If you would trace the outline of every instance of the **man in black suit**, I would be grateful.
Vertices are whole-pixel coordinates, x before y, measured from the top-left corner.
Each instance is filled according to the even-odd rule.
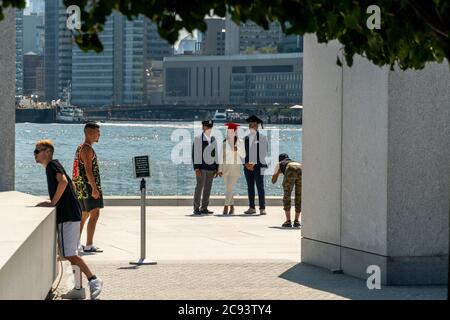
[[[196,174],[196,185],[193,203],[195,215],[207,214],[211,214],[214,212],[208,210],[208,206],[213,179],[218,176],[218,152],[216,139],[211,134],[212,128],[214,123],[212,120],[202,121],[202,127],[203,131],[202,134],[196,137],[193,144],[192,153],[193,166]]]
[[[244,166],[244,172],[247,184],[249,203],[249,209],[243,213],[248,214],[256,214],[255,201],[255,182],[258,192],[260,215],[266,215],[265,204],[264,175],[264,169],[268,167],[266,162],[266,158],[268,150],[268,144],[267,137],[258,131],[260,123],[262,126],[263,120],[254,115],[245,120],[249,123],[250,133],[246,136],[244,141],[246,154]]]

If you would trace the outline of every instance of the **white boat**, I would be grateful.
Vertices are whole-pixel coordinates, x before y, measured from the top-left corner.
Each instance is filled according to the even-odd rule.
[[[215,122],[224,122],[228,121],[228,117],[227,112],[222,112],[222,113],[217,110],[216,111],[214,115],[212,120]]]
[[[68,104],[64,102],[62,103],[57,104],[56,119],[57,122],[76,123],[83,122],[84,120],[83,110],[77,107]]]
[[[83,110],[71,104],[71,91],[70,86],[64,90],[64,100],[60,100],[56,101],[56,122],[73,123],[77,123],[84,122],[84,115]]]

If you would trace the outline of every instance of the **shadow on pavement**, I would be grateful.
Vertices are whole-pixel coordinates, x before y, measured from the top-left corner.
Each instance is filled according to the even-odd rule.
[[[138,265],[129,265],[131,266],[126,266],[117,268],[117,270],[135,270],[139,269],[140,266]]]
[[[257,214],[236,214],[228,215],[218,214],[213,216],[220,217],[258,217],[261,215]]]
[[[446,299],[445,294],[445,286],[431,286],[427,287],[421,286],[382,286],[381,289],[375,289],[371,290],[367,288],[366,281],[362,279],[355,278],[351,276],[343,274],[333,274],[330,270],[314,266],[304,263],[299,263],[287,270],[278,277],[298,284],[307,287],[326,292],[330,292],[349,299],[366,300],[370,299],[383,300],[394,300],[399,299],[403,300],[416,299]]]
[[[269,226],[268,228],[276,229],[287,230],[297,230],[295,231],[301,230],[301,228],[291,227],[274,226]]]

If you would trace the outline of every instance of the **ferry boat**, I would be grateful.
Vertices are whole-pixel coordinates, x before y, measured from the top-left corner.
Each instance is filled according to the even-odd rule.
[[[60,103],[57,102],[57,107],[56,120],[57,122],[70,123],[79,123],[84,122],[84,119],[83,112],[81,109],[71,105],[64,102]]]
[[[70,86],[64,89],[64,100],[58,99],[55,104],[56,106],[56,122],[61,123],[81,123],[85,122],[84,114],[82,109],[71,104],[71,87]]]

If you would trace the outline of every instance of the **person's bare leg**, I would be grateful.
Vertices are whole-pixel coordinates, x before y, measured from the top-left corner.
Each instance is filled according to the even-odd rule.
[[[300,216],[301,212],[295,212],[295,221],[299,221]]]
[[[291,219],[291,213],[289,209],[289,211],[285,210],[286,220],[286,221],[290,221]]]
[[[82,211],[82,217],[80,223],[80,238],[81,240],[81,235],[84,228],[85,223],[89,216],[89,213],[85,211]]]
[[[99,217],[100,211],[100,209],[94,209],[89,212],[89,221],[87,227],[87,240],[86,245],[88,246],[93,244],[93,240],[97,222]]]
[[[82,273],[83,273],[86,275],[87,279],[90,279],[93,275],[91,271],[82,258],[78,256],[72,256],[70,257],[66,257],[67,260],[73,265],[75,265],[79,267]]]

